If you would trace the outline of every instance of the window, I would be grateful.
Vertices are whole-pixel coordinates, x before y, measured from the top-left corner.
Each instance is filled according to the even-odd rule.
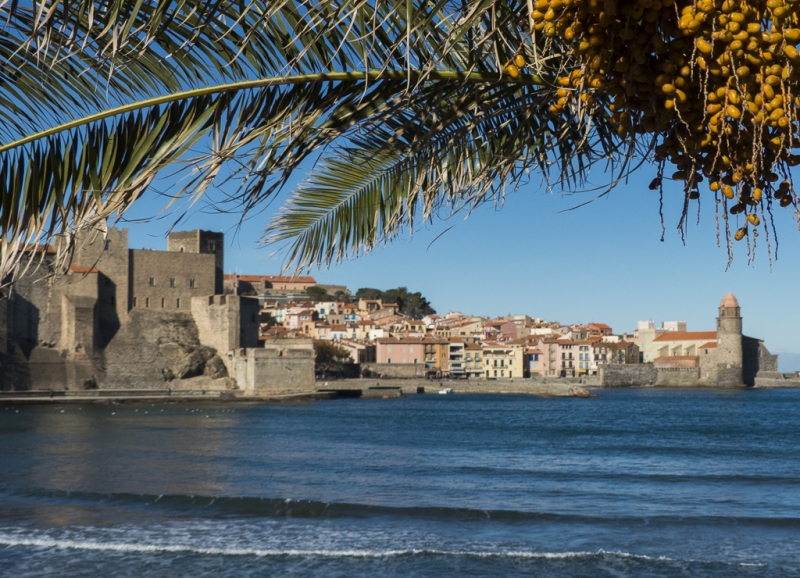
[[[155,286],[155,278],[151,276],[150,278],[149,276],[149,285],[151,286]]]
[[[110,240],[105,240],[104,247],[104,251],[106,251],[110,250],[110,246],[111,244]]]
[[[216,245],[214,242],[210,242],[208,246],[209,247],[209,251],[214,252],[216,251]]]
[[[166,302],[165,298],[162,298],[161,301],[161,308],[165,308],[165,302]]]
[[[150,307],[150,299],[148,296],[145,300],[145,307],[148,308]]]
[[[387,358],[387,363],[390,364],[392,363],[392,361],[390,357],[388,360]]]
[[[169,286],[174,288],[175,286],[175,278],[170,278],[169,285]]]
[[[182,299],[178,298],[176,300],[176,308],[180,309],[181,307],[181,300]]]
[[[138,306],[138,301],[137,297],[133,297],[133,306],[136,307]]]
[[[189,281],[189,287],[193,289],[196,288],[195,280],[194,278],[190,278]]]
[[[180,251],[181,253],[184,252],[184,247],[180,247]]]

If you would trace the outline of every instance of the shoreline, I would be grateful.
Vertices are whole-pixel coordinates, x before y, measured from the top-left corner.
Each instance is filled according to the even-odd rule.
[[[437,395],[440,389],[449,388],[455,394],[527,395],[545,398],[594,398],[603,390],[632,389],[687,390],[691,389],[735,391],[744,390],[800,389],[800,381],[786,380],[779,385],[760,385],[728,388],[698,385],[686,386],[656,386],[648,385],[617,387],[605,387],[587,380],[572,379],[568,381],[494,380],[487,381],[410,379],[373,379],[355,378],[349,379],[315,382],[313,390],[276,392],[247,395],[228,390],[76,390],[56,391],[42,390],[10,391],[0,392],[0,405],[94,404],[99,405],[149,403],[284,403],[321,401],[345,398],[376,399],[401,398],[410,395]]]

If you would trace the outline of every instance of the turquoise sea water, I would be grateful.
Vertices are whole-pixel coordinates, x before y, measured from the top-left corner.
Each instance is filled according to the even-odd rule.
[[[800,576],[800,391],[599,390],[597,399],[542,399],[520,396],[422,395],[399,400],[340,400],[308,404],[266,405],[183,405],[33,406],[0,408],[0,575],[15,576],[506,576]]]

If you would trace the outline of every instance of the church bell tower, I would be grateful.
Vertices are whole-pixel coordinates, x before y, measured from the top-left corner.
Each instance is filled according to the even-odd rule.
[[[720,304],[717,324],[718,386],[725,387],[743,387],[743,357],[742,334],[742,319],[738,301],[734,295],[729,292],[723,298]]]

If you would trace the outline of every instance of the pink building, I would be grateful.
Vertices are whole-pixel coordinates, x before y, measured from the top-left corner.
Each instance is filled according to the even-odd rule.
[[[506,341],[518,339],[518,327],[513,321],[503,320],[496,320],[486,323],[484,326],[484,337],[486,340],[501,341]]]
[[[375,340],[376,350],[376,361],[380,364],[424,364],[424,344],[422,339],[405,339],[384,338]]]

